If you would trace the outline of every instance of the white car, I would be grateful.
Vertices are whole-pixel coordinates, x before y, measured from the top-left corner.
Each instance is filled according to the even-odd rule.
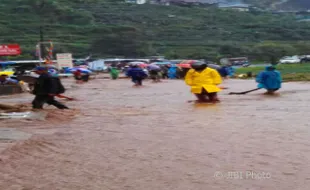
[[[297,57],[293,56],[295,57],[285,57],[281,59],[280,59],[279,63],[282,64],[289,64],[300,63],[301,61],[301,59]]]

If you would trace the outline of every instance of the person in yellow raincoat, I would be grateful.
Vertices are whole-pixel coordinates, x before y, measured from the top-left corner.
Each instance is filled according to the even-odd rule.
[[[187,85],[191,86],[191,92],[197,96],[198,100],[197,102],[219,102],[219,100],[216,93],[222,90],[216,85],[222,84],[222,80],[220,74],[214,69],[207,67],[207,64],[202,62],[198,62],[191,65],[192,69],[190,69],[187,73],[185,77],[185,81]]]

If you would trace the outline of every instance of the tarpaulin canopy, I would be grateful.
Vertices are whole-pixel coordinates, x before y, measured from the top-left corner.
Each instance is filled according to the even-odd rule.
[[[89,70],[90,69],[94,71],[102,71],[107,69],[108,68],[105,63],[104,60],[100,59],[102,60],[98,60],[88,63]]]
[[[0,65],[4,66],[7,65],[16,64],[16,62],[12,62],[11,61],[7,62],[0,62]]]
[[[135,64],[139,65],[141,64],[145,64],[147,63],[140,61],[142,62],[138,61],[133,61],[135,62],[129,62],[129,64]]]

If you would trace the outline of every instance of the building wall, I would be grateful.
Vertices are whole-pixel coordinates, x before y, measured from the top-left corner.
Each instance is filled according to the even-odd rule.
[[[126,3],[130,3],[141,4],[145,4],[146,2],[146,0],[125,0]]]
[[[242,12],[248,12],[249,10],[249,8],[237,7],[224,7],[226,8],[222,8],[220,9],[229,10],[234,10]]]

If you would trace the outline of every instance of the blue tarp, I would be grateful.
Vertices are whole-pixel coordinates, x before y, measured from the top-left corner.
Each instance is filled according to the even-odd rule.
[[[14,64],[16,64],[16,62],[0,62],[0,65],[3,66]]]

